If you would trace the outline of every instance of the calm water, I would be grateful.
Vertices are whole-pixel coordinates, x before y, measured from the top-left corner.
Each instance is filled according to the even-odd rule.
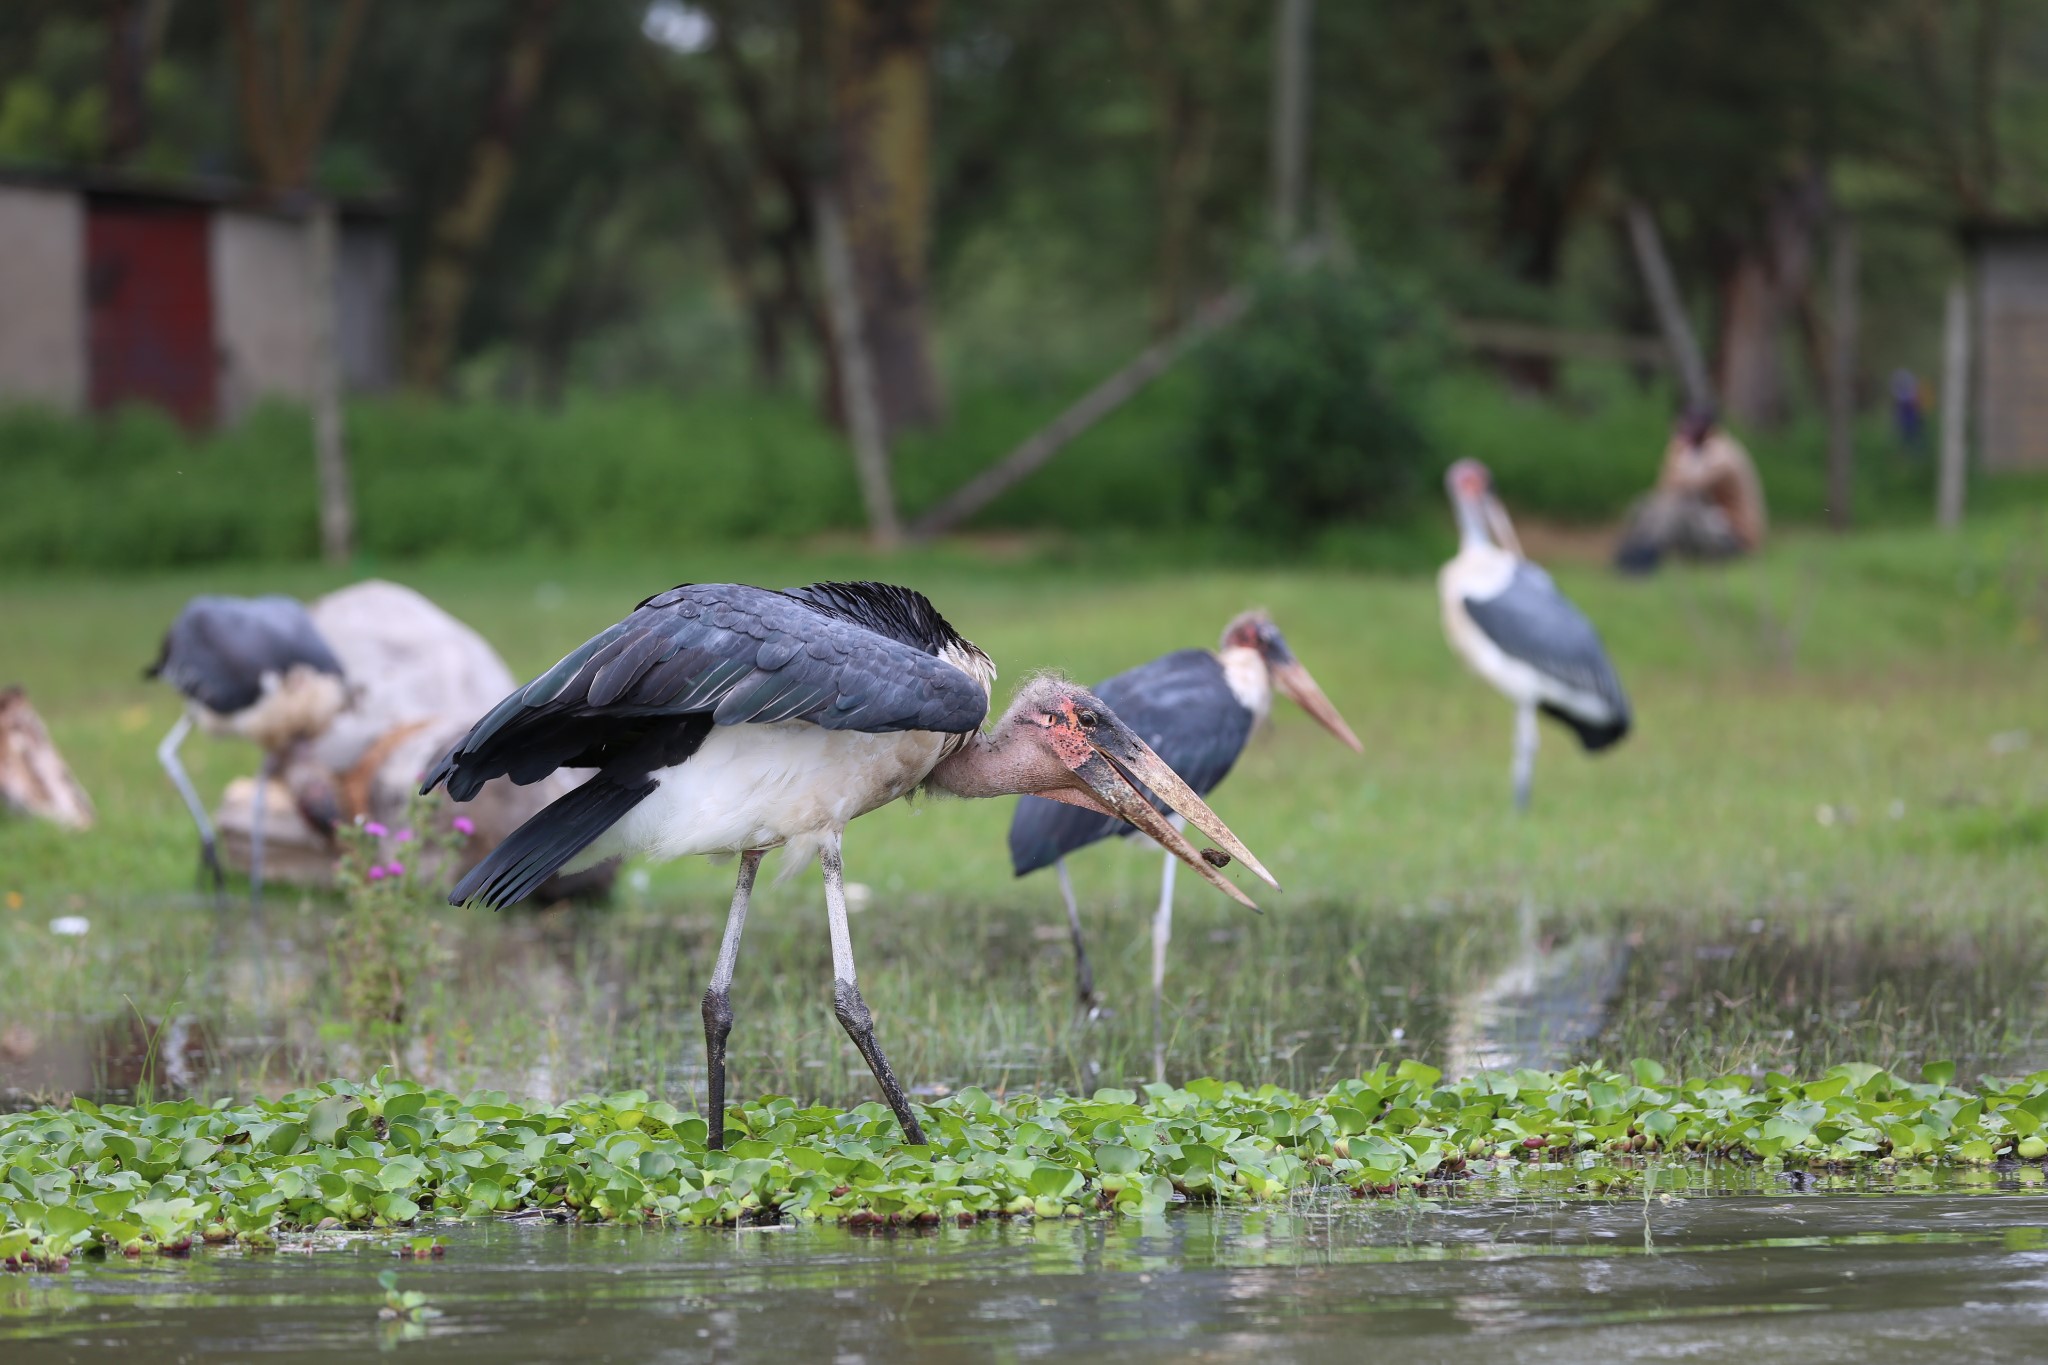
[[[734,1232],[605,1230],[534,1222],[455,1227],[444,1261],[402,1264],[401,1285],[425,1291],[444,1316],[419,1326],[379,1322],[377,1273],[401,1264],[375,1239],[313,1254],[197,1254],[186,1262],[86,1264],[62,1276],[0,1277],[0,1360],[299,1360],[357,1358],[381,1349],[437,1360],[697,1361],[755,1359],[867,1362],[988,1359],[1176,1359],[1502,1361],[2021,1361],[2040,1358],[2048,1335],[2048,1194],[1950,1190],[1916,1194],[1757,1194],[1621,1201],[1465,1200],[1434,1207],[1369,1204],[1259,1214],[1179,1210],[1146,1222],[1025,1224],[879,1236],[824,1229]]]

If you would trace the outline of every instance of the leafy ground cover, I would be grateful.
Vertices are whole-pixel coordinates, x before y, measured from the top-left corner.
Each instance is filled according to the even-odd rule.
[[[1604,1193],[1652,1180],[1669,1189],[1715,1164],[1832,1174],[2039,1162],[2047,1155],[2048,1073],[1958,1088],[1953,1062],[1930,1064],[1916,1083],[1869,1064],[1844,1064],[1804,1083],[1781,1073],[1676,1079],[1641,1059],[1626,1069],[1488,1072],[1452,1082],[1420,1062],[1383,1066],[1316,1097],[1202,1079],[1188,1085],[1002,1100],[972,1089],[924,1107],[929,1145],[904,1146],[880,1104],[842,1111],[771,1097],[738,1109],[728,1151],[707,1151],[705,1121],[638,1091],[533,1107],[487,1091],[462,1097],[401,1082],[331,1083],[243,1106],[182,1101],[105,1108],[86,1102],[0,1117],[0,1264],[60,1268],[76,1253],[181,1254],[199,1242],[272,1248],[280,1234],[397,1226],[535,1212],[582,1220],[700,1225],[825,1220],[894,1227],[1007,1216],[1157,1213],[1176,1200],[1266,1202],[1320,1190],[1367,1196],[1478,1181],[1510,1186],[1533,1178]],[[407,1248],[430,1256],[431,1238]]]

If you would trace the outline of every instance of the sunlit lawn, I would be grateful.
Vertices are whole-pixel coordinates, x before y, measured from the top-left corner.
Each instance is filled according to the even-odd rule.
[[[920,587],[1015,680],[1041,666],[1093,679],[1174,647],[1206,643],[1244,605],[1265,604],[1368,746],[1358,759],[1285,705],[1213,802],[1285,885],[1255,918],[1184,879],[1169,996],[1173,1067],[1305,1084],[1379,1056],[1444,1049],[1457,1003],[1514,953],[1527,924],[1541,941],[1599,931],[1636,944],[1601,1051],[1648,1047],[1720,1064],[1952,1047],[1992,1063],[2033,1057],[2048,846],[2048,556],[2040,513],[2011,513],[1951,540],[1928,532],[1784,537],[1761,563],[1623,582],[1592,565],[1555,565],[1560,581],[1600,625],[1639,710],[1639,731],[1597,761],[1547,727],[1531,815],[1508,806],[1509,711],[1443,648],[1432,580],[1305,570],[1172,570],[1155,563],[1064,562],[1050,552],[933,551],[882,563],[850,551],[683,548],[660,564],[524,558],[391,569],[480,630],[528,675],[659,587],[691,579],[794,583],[826,576],[888,576]],[[225,939],[195,887],[192,832],[152,753],[178,703],[139,674],[183,598],[198,590],[321,592],[349,576],[306,568],[221,570],[141,580],[17,580],[0,587],[0,680],[24,683],[101,813],[88,835],[0,823],[0,1022],[27,1051],[64,1016],[221,1010],[219,994],[249,1005],[253,982],[206,968],[250,952],[237,910]],[[1012,880],[1003,844],[1010,803],[923,802],[865,818],[848,837],[848,875],[874,892],[854,926],[864,985],[902,1070],[925,1082],[1074,1084],[1085,1054],[1108,1080],[1146,1068],[1146,935],[1159,861],[1125,846],[1094,848],[1072,863],[1115,1017],[1082,1036],[1072,1031],[1058,892],[1048,875]],[[613,1079],[686,1089],[697,1050],[696,1006],[728,890],[730,869],[700,861],[628,875],[612,908],[546,915],[435,912],[445,956],[419,1026],[427,1064],[538,1091]],[[734,1040],[740,1089],[860,1094],[831,1017],[821,898],[811,874],[763,890],[741,959]],[[236,1076],[333,1062],[325,936],[332,904],[279,897],[265,927],[290,943],[264,985],[283,1022]],[[185,753],[203,791],[252,769],[254,752],[195,739]],[[45,926],[64,913],[93,921],[84,939],[57,939]]]

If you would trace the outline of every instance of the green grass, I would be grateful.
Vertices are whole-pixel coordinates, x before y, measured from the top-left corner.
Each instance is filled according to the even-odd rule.
[[[801,398],[727,393],[574,395],[559,411],[390,399],[351,404],[348,424],[362,553],[371,564],[434,555],[634,555],[670,563],[681,553],[772,537],[785,543],[858,530],[859,504],[844,443]],[[318,547],[309,426],[302,412],[273,406],[228,430],[195,439],[149,409],[84,421],[28,410],[0,410],[0,568],[112,571],[307,560]],[[1447,544],[1433,483],[1381,525],[1329,527],[1284,543],[1250,532],[1260,509],[1219,509],[1194,460],[1203,389],[1196,366],[1171,372],[981,513],[974,530],[1114,542],[1142,558],[1170,545],[1178,562],[1299,563],[1306,557],[1349,567],[1425,568]],[[1616,518],[1654,479],[1672,409],[1669,395],[1608,369],[1574,370],[1554,400],[1517,396],[1488,374],[1454,368],[1415,393],[1416,413],[1441,466],[1468,454],[1487,459],[1516,510],[1583,524]],[[895,485],[907,514],[930,506],[1053,418],[1101,376],[1077,371],[1007,376],[1003,384],[963,387],[942,430],[905,436],[895,454]],[[1779,431],[1747,433],[1779,523],[1817,523],[1825,512],[1825,438],[1812,416]],[[1874,417],[1861,428],[1856,500],[1867,524],[1918,524],[1931,502],[1931,464],[1905,459]],[[1972,489],[1980,508],[2039,501],[2039,482],[2003,479]]]
[[[921,586],[1004,667],[1003,690],[1031,668],[1054,665],[1091,680],[1174,647],[1206,643],[1244,605],[1265,603],[1368,746],[1355,758],[1285,705],[1213,802],[1286,886],[1256,918],[1183,880],[1168,994],[1168,1075],[1224,1074],[1312,1088],[1394,1056],[1448,1057],[1473,994],[1517,954],[1526,903],[1538,942],[1604,935],[1633,945],[1617,1004],[1584,1053],[1655,1056],[1708,1069],[1958,1057],[1973,1072],[2042,1056],[2040,919],[2048,560],[2039,512],[2010,512],[1951,539],[1920,531],[1783,537],[1760,562],[1628,583],[1587,565],[1556,565],[1561,583],[1600,624],[1638,706],[1641,728],[1616,752],[1590,761],[1548,730],[1531,815],[1517,820],[1507,801],[1508,711],[1446,652],[1428,577],[1325,569],[1165,571],[1154,554],[940,549],[879,563],[855,550],[679,545],[671,554],[435,560],[395,573],[473,624],[529,675],[657,587],[688,578],[772,582],[879,573]],[[343,576],[295,565],[129,578],[19,577],[0,588],[7,680],[24,682],[101,813],[85,836],[17,820],[0,825],[0,1036],[16,1091],[116,1088],[133,1081],[139,1048],[124,996],[146,1017],[188,1013],[202,1085],[246,1093],[335,1073],[362,1059],[340,1031],[332,902],[272,900],[260,953],[243,910],[218,919],[195,897],[191,831],[151,752],[177,705],[138,673],[183,597],[198,590],[319,592]],[[848,876],[873,892],[854,924],[864,986],[900,1071],[929,1087],[1029,1088],[1150,1079],[1146,936],[1159,862],[1139,849],[1102,846],[1072,862],[1114,1019],[1074,1030],[1056,886],[1009,876],[1003,840],[1010,804],[927,801],[866,817],[848,835]],[[627,875],[613,907],[504,915],[422,908],[437,949],[408,1067],[430,1077],[557,1097],[587,1084],[643,1086],[682,1101],[699,1082],[695,1004],[721,924],[731,868],[696,860]],[[761,890],[736,984],[736,1084],[811,1097],[862,1098],[868,1082],[834,1027],[815,873]],[[251,769],[250,751],[195,739],[185,752],[203,790]],[[56,938],[43,926],[63,913],[93,920],[85,938]]]

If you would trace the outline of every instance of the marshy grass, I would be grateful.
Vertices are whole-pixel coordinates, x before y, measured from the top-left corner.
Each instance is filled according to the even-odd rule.
[[[1950,539],[1927,532],[1784,536],[1761,562],[1627,583],[1588,563],[1554,563],[1560,581],[1601,627],[1639,710],[1641,728],[1615,753],[1590,761],[1547,731],[1531,815],[1516,819],[1508,802],[1509,711],[1443,648],[1427,576],[1302,570],[1175,569],[1129,546],[1084,552],[1055,541],[941,548],[880,562],[855,549],[681,548],[669,559],[455,559],[390,570],[481,630],[527,676],[658,587],[695,578],[782,583],[881,574],[922,588],[1004,668],[998,692],[1041,665],[1091,680],[1172,648],[1207,643],[1238,609],[1265,604],[1368,745],[1360,760],[1283,705],[1213,802],[1287,887],[1256,917],[1183,883],[1167,992],[1168,1079],[1212,1073],[1311,1089],[1397,1057],[1444,1063],[1458,1047],[1521,1048],[1547,1062],[1643,1054],[1705,1068],[1813,1069],[1852,1059],[1906,1067],[1952,1054],[1967,1071],[2029,1069],[2042,1058],[2043,809],[2048,807],[2048,557],[2040,512],[2016,510]],[[332,961],[339,905],[274,892],[260,933],[239,903],[220,915],[199,895],[190,825],[152,758],[177,699],[138,677],[165,624],[196,590],[322,592],[346,577],[303,565],[124,579],[52,577],[0,585],[8,680],[23,681],[101,813],[85,836],[14,820],[0,829],[0,1069],[16,1099],[132,1086],[138,1070],[134,1017],[178,1019],[156,1071],[202,1093],[274,1093],[362,1062]],[[932,801],[877,812],[850,831],[847,875],[868,890],[853,926],[864,986],[898,1070],[926,1089],[1038,1090],[1150,1080],[1147,923],[1159,858],[1119,844],[1072,862],[1112,1018],[1077,1027],[1055,884],[1009,877],[1003,839],[1010,804]],[[702,1057],[696,1006],[722,922],[731,868],[698,861],[626,871],[612,905],[492,914],[421,905],[431,965],[402,1061],[424,1079],[559,1100],[590,1086],[642,1086],[689,1106]],[[842,1103],[866,1098],[869,1082],[830,1015],[828,955],[815,872],[761,890],[735,982],[734,1085]],[[1515,995],[1566,947],[1600,944],[1601,987],[1546,1035],[1557,1001]],[[207,792],[254,767],[248,749],[194,741],[185,756]],[[84,936],[53,934],[58,916],[85,917]]]

